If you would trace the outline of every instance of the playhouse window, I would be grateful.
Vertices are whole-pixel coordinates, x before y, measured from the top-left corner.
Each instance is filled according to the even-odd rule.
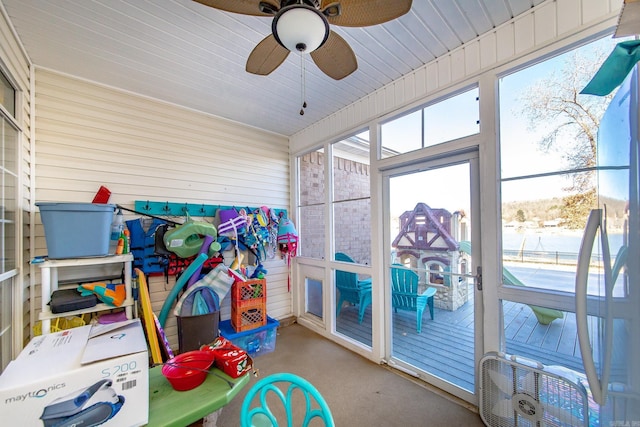
[[[444,273],[447,267],[442,263],[437,261],[432,261],[427,263],[427,284],[442,285],[445,283],[445,277]]]

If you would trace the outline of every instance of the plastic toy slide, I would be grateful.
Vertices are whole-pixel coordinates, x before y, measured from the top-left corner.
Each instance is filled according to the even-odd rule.
[[[546,325],[550,324],[553,320],[564,317],[563,312],[559,310],[543,307],[532,305],[529,306],[535,315],[539,323]],[[503,280],[505,284],[515,286],[521,286],[526,287],[526,285],[522,282],[506,268],[503,266]],[[471,255],[471,242],[467,241],[459,241],[459,249],[469,255]]]

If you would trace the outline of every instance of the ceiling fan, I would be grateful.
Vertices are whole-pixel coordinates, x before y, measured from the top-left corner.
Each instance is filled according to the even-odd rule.
[[[246,71],[257,75],[267,75],[274,71],[287,57],[290,52],[309,53],[318,68],[333,79],[339,80],[353,73],[357,68],[357,62],[354,52],[346,41],[330,28],[330,24],[338,26],[357,27],[376,25],[395,19],[407,13],[411,8],[412,0],[233,0],[193,0],[199,3],[220,10],[254,16],[273,17],[272,26],[272,34],[264,38],[253,50],[247,60]]]

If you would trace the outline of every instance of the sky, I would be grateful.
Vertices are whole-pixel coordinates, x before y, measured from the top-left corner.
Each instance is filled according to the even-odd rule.
[[[425,203],[432,208],[444,208],[452,213],[458,210],[463,210],[469,214],[470,197],[469,164],[460,164],[392,178],[390,180],[390,212],[392,217],[397,217],[405,211],[413,209],[419,201]]]
[[[479,133],[479,124],[478,89],[474,88],[424,108],[425,120],[425,147],[431,146],[458,138]],[[422,148],[422,132],[421,127],[422,109],[383,124],[381,133],[384,146],[402,153]]]
[[[545,153],[539,148],[538,143],[546,131],[554,127],[542,122],[538,128],[531,129],[527,119],[519,113],[519,95],[530,86],[544,80],[565,66],[568,57],[573,52],[569,52],[516,72],[500,79],[499,86],[501,158],[501,177],[514,177],[569,169],[560,154],[555,152]],[[567,195],[562,189],[571,183],[566,177],[547,177],[504,184],[502,190],[502,202],[518,200],[533,200]],[[597,51],[610,52],[619,40],[607,37],[576,49],[586,56],[595,56]],[[564,143],[572,143],[564,139]]]
[[[499,80],[501,159],[501,172],[503,177],[515,177],[568,169],[558,152],[545,153],[538,147],[538,142],[545,131],[549,129],[544,122],[536,129],[531,129],[526,117],[519,114],[519,99],[523,91],[562,68],[569,52],[503,77]],[[423,201],[433,207],[444,207],[450,210],[462,209],[461,199],[467,197],[469,190],[461,190],[468,182],[468,172],[461,174],[445,172],[442,176],[424,173],[393,179],[392,188],[392,207],[398,205],[412,209],[417,201]],[[425,145],[428,146],[479,132],[477,121],[479,116],[477,97],[478,89],[468,91],[425,108]],[[502,202],[518,200],[532,200],[563,196],[567,194],[562,189],[572,184],[567,177],[546,177],[508,182],[502,186]],[[421,110],[382,125],[382,139],[385,146],[403,152],[420,149],[422,139],[421,128]],[[619,40],[608,37],[577,49],[588,52],[598,49],[608,53]],[[437,191],[432,182],[446,182],[447,191]],[[457,182],[455,176],[460,176],[464,180]]]

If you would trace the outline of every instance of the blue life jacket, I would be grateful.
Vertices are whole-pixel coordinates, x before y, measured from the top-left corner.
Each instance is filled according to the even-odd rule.
[[[147,230],[143,229],[142,218],[138,219],[125,221],[130,234],[130,249],[134,258],[133,267],[141,269],[146,275],[157,273],[164,273],[168,261],[165,256],[155,254],[155,231],[160,226],[167,223],[162,220],[154,218]]]

